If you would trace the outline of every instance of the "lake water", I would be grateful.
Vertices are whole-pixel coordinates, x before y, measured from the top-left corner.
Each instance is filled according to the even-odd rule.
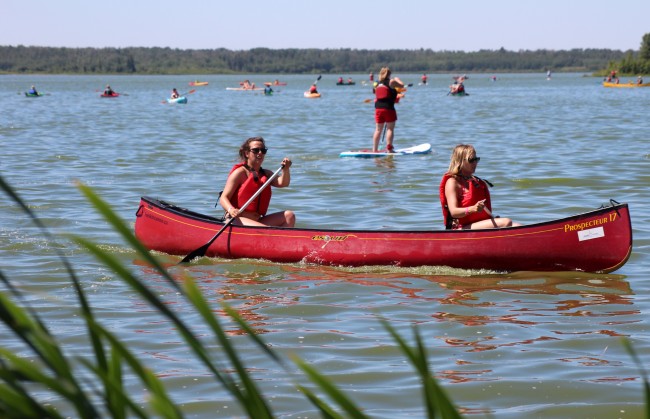
[[[163,381],[188,417],[241,417],[241,410],[185,348],[172,328],[108,270],[65,238],[68,233],[92,239],[121,259],[190,322],[197,317],[175,291],[140,261],[84,199],[73,183],[78,180],[93,187],[132,226],[141,195],[161,198],[202,213],[221,214],[213,207],[244,138],[263,135],[269,148],[264,167],[275,171],[285,155],[293,159],[291,188],[275,191],[271,210],[294,209],[300,227],[443,229],[437,187],[456,143],[474,143],[481,160],[476,174],[493,182],[494,212],[523,223],[544,221],[594,209],[612,199],[630,204],[635,248],[627,264],[612,274],[459,271],[441,267],[402,268],[380,267],[354,269],[204,258],[188,266],[171,268],[173,275],[192,274],[215,307],[223,300],[236,307],[274,350],[303,358],[331,379],[373,418],[423,417],[419,379],[378,319],[383,316],[411,342],[411,326],[417,325],[427,347],[432,370],[467,417],[525,418],[638,418],[645,412],[640,373],[620,343],[627,336],[647,364],[650,351],[648,269],[650,265],[650,89],[605,89],[598,79],[576,74],[556,74],[548,81],[544,74],[500,74],[495,82],[488,74],[469,74],[466,97],[447,97],[450,75],[431,75],[428,86],[418,86],[419,74],[396,74],[406,83],[414,83],[399,106],[395,145],[400,148],[430,141],[434,154],[388,159],[340,159],[340,151],[370,147],[374,126],[371,88],[358,83],[367,76],[356,76],[356,86],[335,86],[338,75],[324,76],[318,83],[322,99],[302,98],[316,76],[18,76],[0,75],[0,173],[47,225],[60,244],[48,242],[7,196],[0,201],[0,244],[2,272],[22,291],[70,353],[86,353],[85,328],[77,313],[77,298],[54,248],[62,248],[78,271],[100,321],[121,338]],[[307,379],[291,377],[258,351],[248,339],[232,330],[235,343],[279,418],[318,418],[318,412],[292,385]],[[277,78],[288,83],[269,97],[253,92],[225,91],[247,78],[259,85]],[[188,95],[188,105],[162,104],[173,86],[188,92],[188,82],[197,79],[210,82]],[[101,100],[98,92],[106,83],[129,96]],[[1,326],[2,346],[29,355]],[[33,84],[47,96],[28,99],[22,94]],[[134,395],[143,387],[131,377]],[[180,259],[163,256],[170,264]]]

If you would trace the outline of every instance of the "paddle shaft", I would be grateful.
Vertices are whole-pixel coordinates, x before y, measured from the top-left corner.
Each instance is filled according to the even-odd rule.
[[[233,217],[228,220],[220,230],[204,245],[188,254],[179,264],[183,263],[187,263],[195,258],[204,256],[207,250],[210,246],[222,233],[237,217]],[[247,208],[261,193],[264,189],[270,185],[273,180],[277,177],[284,167],[284,164],[282,164],[279,169],[275,172],[241,208]]]
[[[494,217],[491,212],[487,207],[483,207],[483,209],[490,217],[493,224],[495,228],[498,228],[498,226],[496,222]]]

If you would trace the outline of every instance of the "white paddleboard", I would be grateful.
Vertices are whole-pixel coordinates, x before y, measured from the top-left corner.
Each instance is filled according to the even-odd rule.
[[[377,152],[373,152],[372,150],[367,150],[348,151],[340,153],[340,157],[356,157],[367,158],[382,157],[393,156],[412,155],[416,155],[427,154],[432,152],[432,145],[428,143],[424,143],[419,145],[407,148],[395,149],[396,152],[390,153],[385,150],[381,150]]]

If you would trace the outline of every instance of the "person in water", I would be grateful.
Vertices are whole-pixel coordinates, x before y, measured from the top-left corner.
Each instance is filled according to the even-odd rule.
[[[104,95],[109,96],[113,96],[115,93],[110,86],[111,85],[106,85],[106,87],[104,91]]]
[[[180,97],[180,95],[176,88],[173,88],[171,94],[171,99],[176,99]]]
[[[251,198],[272,175],[272,171],[263,169],[262,164],[268,150],[262,137],[250,137],[242,144],[239,151],[240,163],[234,165],[227,179],[226,184],[219,200],[220,205],[225,209],[227,217],[239,217],[233,222],[249,226],[266,226],[295,227],[295,215],[293,211],[288,210],[267,214],[272,193],[271,186],[282,188],[290,185],[290,168],[292,164],[291,160],[286,157],[282,160],[283,168],[281,174],[272,181],[269,187],[265,188],[247,208],[239,208]]]
[[[443,176],[440,183],[439,192],[445,226],[448,229],[479,229],[509,227],[522,225],[507,218],[493,218],[491,202],[488,186],[493,186],[487,181],[479,178],[474,175],[480,159],[472,145],[459,144],[453,150],[448,170]]]
[[[373,137],[373,152],[377,152],[382,132],[385,128],[385,137],[387,146],[386,150],[389,152],[394,152],[393,140],[394,136],[394,129],[397,118],[397,114],[394,105],[399,101],[397,88],[404,88],[403,82],[397,77],[391,79],[391,70],[387,67],[383,67],[380,71],[378,78],[378,85],[374,88],[375,98],[375,121],[376,125]]]
[[[264,94],[267,95],[272,95],[273,93],[273,89],[271,87],[271,83],[265,83]]]

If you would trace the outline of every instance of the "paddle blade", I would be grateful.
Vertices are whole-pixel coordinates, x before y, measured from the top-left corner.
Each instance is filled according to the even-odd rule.
[[[207,250],[212,243],[212,240],[201,247],[195,250],[190,253],[183,259],[178,263],[181,264],[190,263],[192,260],[198,257],[204,257]]]

